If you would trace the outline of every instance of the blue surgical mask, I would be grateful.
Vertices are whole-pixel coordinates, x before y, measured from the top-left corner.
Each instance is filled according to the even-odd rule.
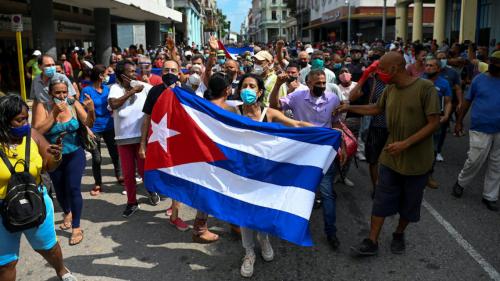
[[[441,59],[440,62],[441,68],[445,68],[447,65],[447,59]]]
[[[311,70],[319,69],[323,70],[324,68],[324,60],[316,58],[317,59],[313,59],[311,63]]]
[[[51,78],[55,75],[56,71],[56,67],[54,66],[48,66],[50,67],[45,67],[44,69],[44,73],[47,77]]]
[[[256,91],[248,88],[244,88],[246,89],[241,90],[240,96],[244,104],[254,104],[257,100],[257,95]]]
[[[343,66],[342,65],[341,63],[335,63],[333,67],[334,67],[334,69],[338,70],[339,69]]]
[[[25,124],[25,125],[18,127],[11,127],[10,130],[10,135],[17,138],[21,138],[28,135],[28,134],[31,129],[30,124]]]
[[[223,58],[219,59],[217,59],[217,63],[220,65],[226,64],[225,63],[226,60]]]

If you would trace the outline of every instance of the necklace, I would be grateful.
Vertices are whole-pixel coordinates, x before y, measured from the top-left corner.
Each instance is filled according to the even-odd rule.
[[[15,156],[15,159],[18,155],[17,150],[18,144],[9,144],[9,149],[12,153],[14,158]]]

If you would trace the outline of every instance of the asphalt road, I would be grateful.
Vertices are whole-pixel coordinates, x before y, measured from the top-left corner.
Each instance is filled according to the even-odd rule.
[[[315,243],[314,247],[299,247],[276,238],[272,239],[276,259],[268,263],[258,257],[255,266],[254,280],[500,280],[500,213],[488,211],[481,202],[483,174],[479,175],[460,200],[450,196],[451,188],[465,160],[468,144],[468,137],[458,138],[448,135],[443,154],[446,161],[437,165],[435,175],[441,186],[436,190],[426,190],[421,222],[408,226],[406,254],[394,255],[390,253],[391,234],[397,222],[397,217],[388,218],[381,235],[379,253],[377,257],[354,258],[349,255],[349,248],[367,236],[372,203],[369,194],[369,176],[366,163],[361,163],[358,169],[352,168],[348,177],[356,184],[352,188],[337,183],[337,216],[338,236],[341,242],[340,250],[334,252],[328,246],[324,237],[321,210],[314,211],[311,220],[311,229]],[[107,192],[97,197],[90,197],[89,192],[93,184],[89,165],[83,183],[84,206],[82,226],[85,231],[85,239],[79,246],[68,246],[69,232],[57,231],[58,238],[62,246],[66,264],[80,280],[243,280],[239,273],[241,259],[244,253],[241,243],[230,234],[228,224],[211,218],[208,225],[222,235],[219,242],[209,245],[192,244],[190,232],[179,232],[168,224],[164,211],[171,201],[164,201],[155,207],[148,205],[145,197],[141,194],[142,210],[126,220],[120,216],[127,198],[121,194],[122,187],[115,184],[110,159],[106,158],[103,166],[105,187]],[[24,238],[21,248],[21,258],[17,267],[19,280],[57,280],[54,272],[38,254],[32,250]],[[181,209],[181,216],[192,225],[195,211],[185,206]],[[61,220],[61,213],[58,209],[56,216],[57,221]]]

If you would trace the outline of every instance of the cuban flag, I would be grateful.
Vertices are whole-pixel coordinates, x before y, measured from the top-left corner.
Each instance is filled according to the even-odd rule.
[[[219,39],[218,41],[218,45],[219,49],[224,51],[226,58],[236,60],[238,55],[245,53],[247,51],[249,51],[253,57],[254,53],[253,47],[243,47],[239,48],[235,47],[226,47]]]
[[[314,200],[316,187],[334,159],[340,142],[340,133],[333,129],[315,127],[301,128],[289,128],[279,124],[257,122],[245,117],[227,111],[179,87],[167,89],[162,93],[152,111],[145,166],[145,185],[150,191],[154,191],[172,198],[227,222],[269,233],[299,245],[312,246],[312,241],[308,226]]]

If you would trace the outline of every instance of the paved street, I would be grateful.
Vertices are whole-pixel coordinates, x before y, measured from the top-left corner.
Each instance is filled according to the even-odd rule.
[[[492,280],[500,280],[500,214],[488,211],[481,202],[482,175],[475,180],[475,186],[466,190],[462,199],[456,199],[450,195],[451,187],[465,159],[468,143],[467,138],[455,138],[449,135],[444,150],[445,162],[438,164],[434,177],[443,185],[437,190],[426,190],[421,222],[410,226],[407,231],[407,253],[400,256],[391,254],[389,248],[392,232],[398,217],[388,219],[381,236],[379,256],[360,259],[349,256],[349,247],[367,237],[371,202],[369,195],[369,177],[366,163],[361,163],[359,169],[352,168],[349,177],[356,183],[355,187],[336,185],[338,196],[338,236],[341,242],[340,250],[334,252],[329,249],[322,232],[322,216],[319,210],[314,211],[311,220],[311,225],[315,246],[310,248],[299,247],[275,238],[271,239],[276,253],[274,262],[266,263],[261,258],[257,259],[253,280]],[[122,187],[115,185],[110,162],[107,157],[104,168],[107,193],[92,199],[89,194],[93,182],[90,166],[87,167],[83,188],[84,198],[84,208],[82,226],[85,231],[85,239],[81,245],[68,247],[69,232],[57,231],[67,265],[80,280],[242,280],[239,273],[241,259],[244,253],[241,243],[229,234],[228,224],[212,218],[208,224],[223,237],[214,245],[203,245],[191,243],[191,232],[181,233],[169,225],[163,213],[170,201],[164,201],[157,207],[148,205],[145,197],[141,197],[141,211],[127,220],[121,217],[126,197],[120,194]],[[52,269],[23,241],[18,271],[18,280],[57,280]],[[192,224],[196,212],[185,206],[180,215]],[[61,219],[61,213],[58,209],[56,219]]]

